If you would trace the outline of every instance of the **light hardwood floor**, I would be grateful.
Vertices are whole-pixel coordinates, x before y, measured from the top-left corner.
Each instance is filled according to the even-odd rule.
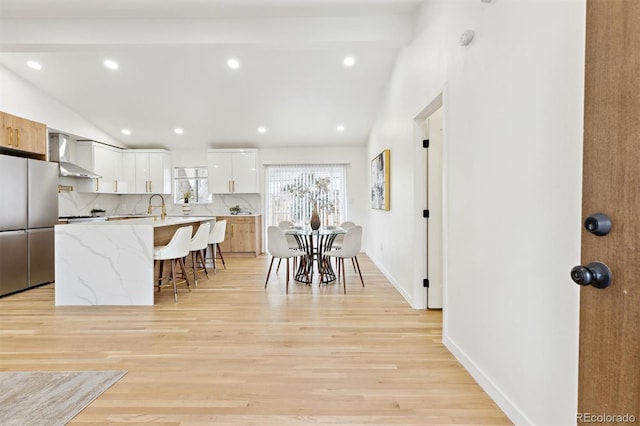
[[[170,425],[423,425],[446,424],[503,425],[511,423],[441,343],[441,311],[413,311],[365,255],[359,257],[366,285],[363,289],[350,264],[347,268],[347,294],[343,296],[341,286],[312,287],[291,283],[288,296],[284,291],[284,263],[277,275],[272,274],[267,290],[263,289],[269,258],[265,254],[257,258],[225,258],[228,270],[221,270],[207,281],[202,274],[197,288],[190,293],[183,287],[179,288],[179,301],[175,304],[170,286],[158,293],[154,307],[55,307],[53,284],[0,299],[0,371],[60,370],[128,370],[127,374],[70,422],[77,425],[128,422]]]

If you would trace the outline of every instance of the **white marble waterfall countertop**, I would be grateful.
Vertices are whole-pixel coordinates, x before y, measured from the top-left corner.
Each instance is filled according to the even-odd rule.
[[[88,222],[77,222],[69,224],[75,226],[81,225],[104,226],[120,226],[143,225],[151,225],[155,228],[167,226],[198,223],[202,222],[215,220],[217,216],[168,216],[164,219],[162,219],[158,216],[154,217],[128,218],[102,221]]]
[[[150,217],[97,222],[80,222],[55,226],[55,305],[154,305],[154,265],[153,252],[155,234],[171,233],[171,229],[161,229],[165,227],[193,224],[214,220],[215,216],[186,216],[182,217],[168,217],[163,220]]]

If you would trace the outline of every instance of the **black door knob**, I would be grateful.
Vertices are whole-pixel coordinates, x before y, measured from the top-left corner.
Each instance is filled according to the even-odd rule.
[[[612,225],[611,218],[610,220],[609,216],[603,213],[595,213],[586,218],[584,224],[585,229],[593,234],[598,236],[602,236],[607,235],[611,231]]]
[[[612,273],[608,266],[601,262],[592,262],[585,266],[575,266],[571,271],[571,277],[573,281],[582,286],[591,285],[594,287],[601,289],[608,287],[610,285],[612,278]]]

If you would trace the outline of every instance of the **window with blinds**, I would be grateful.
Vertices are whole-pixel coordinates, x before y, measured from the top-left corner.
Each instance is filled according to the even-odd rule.
[[[266,167],[267,192],[266,197],[266,220],[268,225],[277,225],[281,221],[288,220],[300,225],[309,224],[311,214],[315,206],[318,211],[322,225],[338,225],[344,221],[347,215],[346,210],[346,164],[324,164],[322,165],[275,165]]]

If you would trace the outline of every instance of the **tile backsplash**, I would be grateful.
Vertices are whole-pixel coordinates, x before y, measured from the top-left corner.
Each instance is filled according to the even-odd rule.
[[[64,191],[59,194],[59,216],[91,215],[91,209],[104,209],[108,216],[132,214],[146,214],[149,200],[151,194],[133,195],[98,194],[72,191]],[[191,216],[216,216],[229,215],[229,208],[236,205],[240,206],[243,212],[247,211],[256,214],[261,214],[262,203],[260,194],[221,194],[214,195],[212,204],[191,204]],[[171,216],[178,216],[183,215],[182,204],[173,204],[173,195],[163,195],[166,204],[167,214]],[[153,213],[160,214],[160,209],[156,208]],[[159,201],[156,196],[154,204]]]

